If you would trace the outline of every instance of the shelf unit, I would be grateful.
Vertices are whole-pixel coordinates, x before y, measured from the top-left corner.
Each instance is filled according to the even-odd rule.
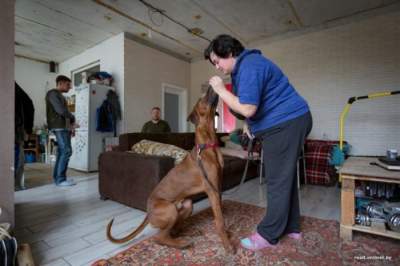
[[[340,233],[340,237],[345,240],[352,240],[353,231],[363,232],[383,236],[400,239],[400,233],[381,227],[369,226],[363,226],[355,224],[355,184],[356,180],[367,181],[400,184],[400,172],[390,171],[381,168],[370,164],[372,162],[376,162],[378,158],[370,157],[350,157],[345,162],[341,170],[340,171],[342,176],[341,197],[341,212]]]
[[[35,155],[36,161],[39,161],[40,159],[40,144],[39,135],[34,134],[30,134],[28,138],[29,139],[24,142],[24,153],[26,154],[29,152],[33,152]]]

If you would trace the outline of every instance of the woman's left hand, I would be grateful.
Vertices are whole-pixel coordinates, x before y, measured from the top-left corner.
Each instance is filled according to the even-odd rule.
[[[212,76],[214,77],[210,78],[209,83],[212,87],[214,91],[218,94],[220,94],[224,89],[225,91],[225,86],[221,77],[217,76]]]

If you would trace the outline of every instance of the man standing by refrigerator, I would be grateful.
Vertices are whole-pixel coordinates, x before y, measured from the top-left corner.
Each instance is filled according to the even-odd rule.
[[[72,186],[76,184],[72,179],[67,179],[66,174],[68,166],[69,160],[72,154],[71,137],[74,133],[74,129],[79,125],[75,125],[75,116],[68,110],[66,98],[61,93],[67,93],[71,88],[71,81],[67,76],[59,75],[56,79],[56,88],[47,92],[46,97],[46,111],[48,128],[55,134],[57,143],[57,153],[56,162],[54,166],[53,177],[56,186],[66,187],[67,186]]]

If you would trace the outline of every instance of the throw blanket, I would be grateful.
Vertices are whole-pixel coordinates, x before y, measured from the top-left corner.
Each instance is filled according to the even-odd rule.
[[[166,156],[171,157],[175,159],[175,165],[176,165],[183,161],[185,157],[189,154],[188,151],[173,145],[147,140],[141,140],[141,141],[133,145],[130,152],[149,155]]]
[[[305,147],[306,171],[307,183],[319,185],[333,185],[336,181],[336,172],[333,166],[329,164],[329,160],[333,146],[339,142],[337,141],[311,140],[306,140]]]

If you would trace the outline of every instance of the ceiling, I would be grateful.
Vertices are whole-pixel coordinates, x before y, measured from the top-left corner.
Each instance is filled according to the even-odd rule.
[[[219,34],[225,33],[235,36],[246,46],[287,34],[301,33],[339,23],[347,23],[356,19],[400,9],[400,0],[257,0],[68,0],[16,0],[15,21],[15,55],[46,62],[51,61],[62,62],[107,39],[122,32],[126,32],[135,39],[188,61],[200,58],[209,41]],[[194,28],[202,29],[198,37]],[[191,29],[195,34],[190,33]]]

